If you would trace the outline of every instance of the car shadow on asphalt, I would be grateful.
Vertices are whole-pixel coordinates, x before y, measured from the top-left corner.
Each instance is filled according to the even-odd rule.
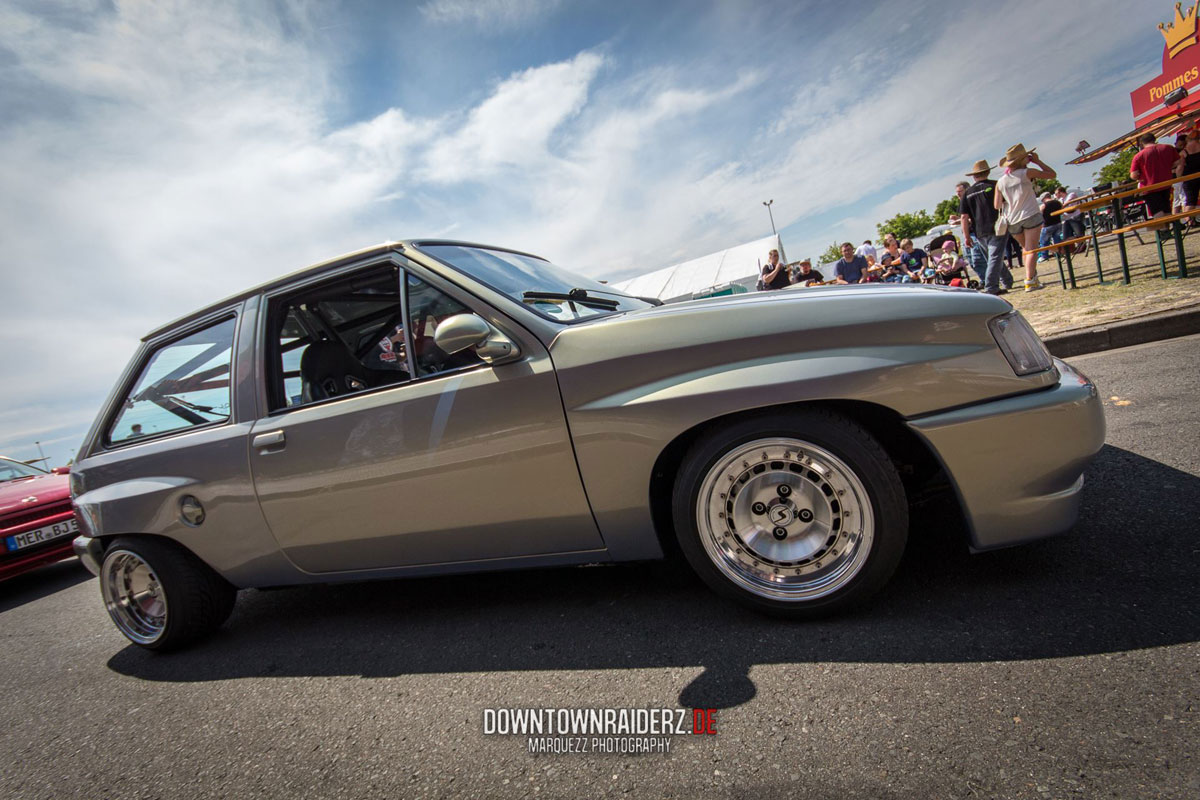
[[[93,577],[73,555],[68,559],[38,568],[0,582],[0,614],[50,595],[90,579]]]
[[[210,681],[244,677],[358,675],[377,678],[404,674],[542,670],[591,670],[702,666],[703,673],[680,690],[679,702],[686,707],[732,707],[755,697],[750,668],[762,664],[841,662],[894,663],[955,663],[1062,658],[1177,644],[1200,640],[1200,545],[1194,533],[1200,513],[1200,478],[1122,449],[1105,446],[1089,470],[1079,525],[1064,536],[1002,551],[972,555],[966,550],[962,520],[940,503],[915,512],[908,549],[893,582],[864,610],[816,622],[785,622],[748,611],[711,593],[678,561],[242,592],[232,618],[215,636],[186,651],[163,657],[130,645],[107,662],[118,673],[156,681]]]

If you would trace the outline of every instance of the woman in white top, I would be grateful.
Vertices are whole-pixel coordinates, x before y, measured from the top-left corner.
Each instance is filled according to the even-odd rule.
[[[1027,152],[1022,143],[1009,147],[1000,163],[1006,170],[997,183],[995,197],[995,208],[1000,212],[1000,216],[1007,224],[1009,233],[1023,249],[1026,273],[1025,291],[1029,292],[1044,288],[1037,278],[1037,256],[1033,251],[1037,249],[1043,221],[1042,214],[1032,180],[1056,178],[1056,171],[1043,163],[1034,152]],[[1038,165],[1041,169],[1031,169],[1026,166],[1031,162]]]

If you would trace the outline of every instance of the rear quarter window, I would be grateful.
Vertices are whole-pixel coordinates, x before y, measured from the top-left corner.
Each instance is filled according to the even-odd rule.
[[[105,439],[110,444],[120,444],[172,432],[229,421],[231,413],[230,375],[236,319],[231,317],[159,347],[152,352],[107,430]]]

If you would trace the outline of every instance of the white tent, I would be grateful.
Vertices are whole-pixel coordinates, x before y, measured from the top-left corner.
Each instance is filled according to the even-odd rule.
[[[752,288],[757,281],[761,264],[766,264],[769,250],[778,249],[783,253],[778,234],[694,259],[630,279],[612,283],[614,287],[634,296],[659,298],[665,301],[690,299],[697,292],[727,283],[736,283]]]

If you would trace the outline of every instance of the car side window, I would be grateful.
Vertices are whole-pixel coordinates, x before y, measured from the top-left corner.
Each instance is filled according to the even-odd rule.
[[[273,351],[267,362],[273,365],[272,410],[276,410],[338,397],[409,380],[410,376],[397,268],[386,265],[301,291],[274,301],[269,316],[269,343]]]
[[[423,377],[450,370],[486,363],[471,349],[450,355],[436,345],[434,335],[437,325],[446,319],[459,314],[472,313],[465,305],[414,275],[409,274],[407,278],[407,297],[409,308],[409,322],[417,374]]]
[[[236,319],[230,318],[161,346],[152,353],[107,431],[107,443],[118,444],[145,437],[228,421],[231,413],[230,375]]]

